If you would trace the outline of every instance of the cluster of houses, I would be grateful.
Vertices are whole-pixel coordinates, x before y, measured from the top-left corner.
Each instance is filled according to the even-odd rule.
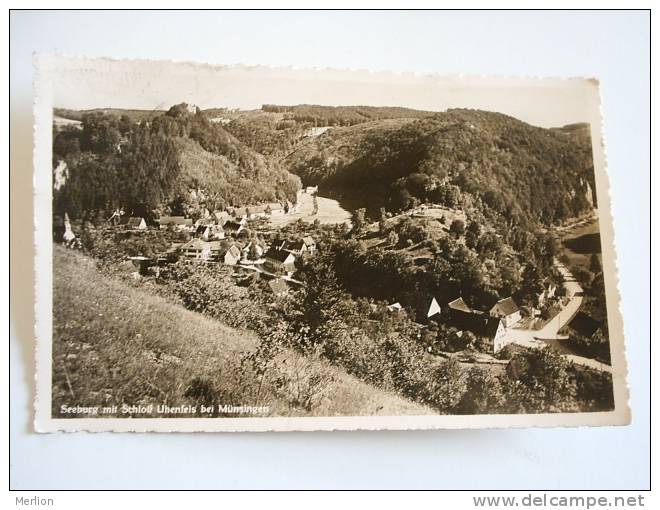
[[[496,353],[506,345],[506,330],[522,320],[521,310],[512,297],[505,298],[498,301],[486,312],[473,309],[460,297],[446,304],[446,313],[442,315],[442,309],[437,300],[432,298],[427,314],[427,319],[438,321],[442,318],[443,322],[458,329],[461,336],[464,331],[469,331],[484,342],[492,353]],[[388,311],[397,312],[403,311],[403,307],[398,302],[387,306]]]
[[[227,211],[217,211],[196,221],[182,216],[161,216],[158,221],[159,229],[191,234],[192,238],[188,242],[173,243],[169,249],[159,255],[156,261],[159,266],[174,262],[182,258],[195,261],[233,265],[241,264],[260,265],[264,271],[279,275],[292,276],[295,271],[297,258],[315,253],[317,243],[310,235],[294,240],[276,240],[269,247],[259,241],[246,239],[241,235],[247,228],[248,220],[295,212],[295,205],[288,201],[283,204],[275,203],[247,206]],[[143,231],[147,229],[145,218],[116,214],[113,223],[126,230],[135,231]],[[278,293],[284,289],[278,287]]]
[[[427,319],[437,321],[443,322],[458,329],[461,336],[464,331],[469,331],[486,343],[494,355],[506,345],[506,329],[516,324],[522,319],[521,310],[512,297],[499,300],[486,312],[473,309],[460,297],[446,304],[446,313],[442,315],[442,309],[437,300],[432,298],[427,314]],[[399,302],[386,306],[389,312],[401,312],[405,310]]]
[[[508,297],[498,301],[486,312],[473,309],[460,297],[447,304],[448,314],[448,324],[457,328],[459,332],[468,331],[472,333],[483,341],[489,346],[489,350],[494,354],[501,350],[506,344],[506,330],[522,320],[521,310],[512,297]],[[439,307],[436,302],[437,311],[435,316],[439,316]]]

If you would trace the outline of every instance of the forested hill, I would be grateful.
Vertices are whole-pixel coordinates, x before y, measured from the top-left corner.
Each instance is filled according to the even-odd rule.
[[[420,202],[429,201],[454,205],[461,195],[468,194],[487,208],[513,222],[541,222],[548,225],[584,212],[593,205],[594,178],[590,139],[584,125],[575,125],[555,130],[539,128],[502,114],[475,110],[456,109],[415,120],[405,119],[377,121],[331,130],[302,144],[283,161],[290,171],[300,176],[304,184],[319,184],[321,189],[350,197],[373,211],[382,206],[394,211],[407,209]]]
[[[256,152],[198,110],[194,112],[188,105],[182,104],[148,118],[87,111],[80,116],[81,124],[55,128],[53,144],[53,166],[55,174],[54,214],[62,214],[66,211],[70,216],[91,218],[109,216],[114,209],[122,207],[127,213],[153,218],[163,213],[186,214],[190,208],[204,206],[213,209],[226,206],[288,199],[294,201],[301,183],[298,177],[288,173],[277,161]]]

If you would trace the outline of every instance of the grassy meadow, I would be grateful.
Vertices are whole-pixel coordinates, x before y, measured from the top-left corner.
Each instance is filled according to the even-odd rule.
[[[220,417],[217,405],[269,406],[266,416],[311,416],[428,414],[430,410],[393,394],[372,387],[321,360],[307,358],[288,350],[281,351],[267,366],[253,362],[260,342],[254,333],[227,327],[219,322],[99,273],[94,260],[59,246],[54,246],[53,333],[53,372],[52,413],[54,418],[75,417],[60,413],[61,406],[119,406],[116,416],[151,417],[160,415],[121,413],[121,405],[142,406],[165,404],[169,406],[217,404],[215,413],[195,416]]]

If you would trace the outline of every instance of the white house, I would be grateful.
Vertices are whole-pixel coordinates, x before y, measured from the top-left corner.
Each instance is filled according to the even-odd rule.
[[[505,327],[507,328],[520,321],[522,317],[520,309],[513,299],[514,298],[509,297],[504,299],[499,300],[489,311],[490,316],[493,317],[502,319]]]

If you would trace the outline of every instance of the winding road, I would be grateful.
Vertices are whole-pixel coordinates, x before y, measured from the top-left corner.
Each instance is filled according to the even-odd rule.
[[[566,293],[569,299],[556,316],[551,319],[544,327],[539,330],[512,327],[506,330],[507,337],[505,342],[532,348],[541,348],[546,345],[550,345],[557,349],[564,357],[578,364],[592,368],[600,371],[611,372],[611,367],[597,360],[578,355],[572,351],[562,340],[567,340],[569,336],[558,334],[560,330],[573,318],[580,308],[583,300],[582,294],[583,290],[572,274],[564,264],[555,259],[555,266],[563,276]]]

